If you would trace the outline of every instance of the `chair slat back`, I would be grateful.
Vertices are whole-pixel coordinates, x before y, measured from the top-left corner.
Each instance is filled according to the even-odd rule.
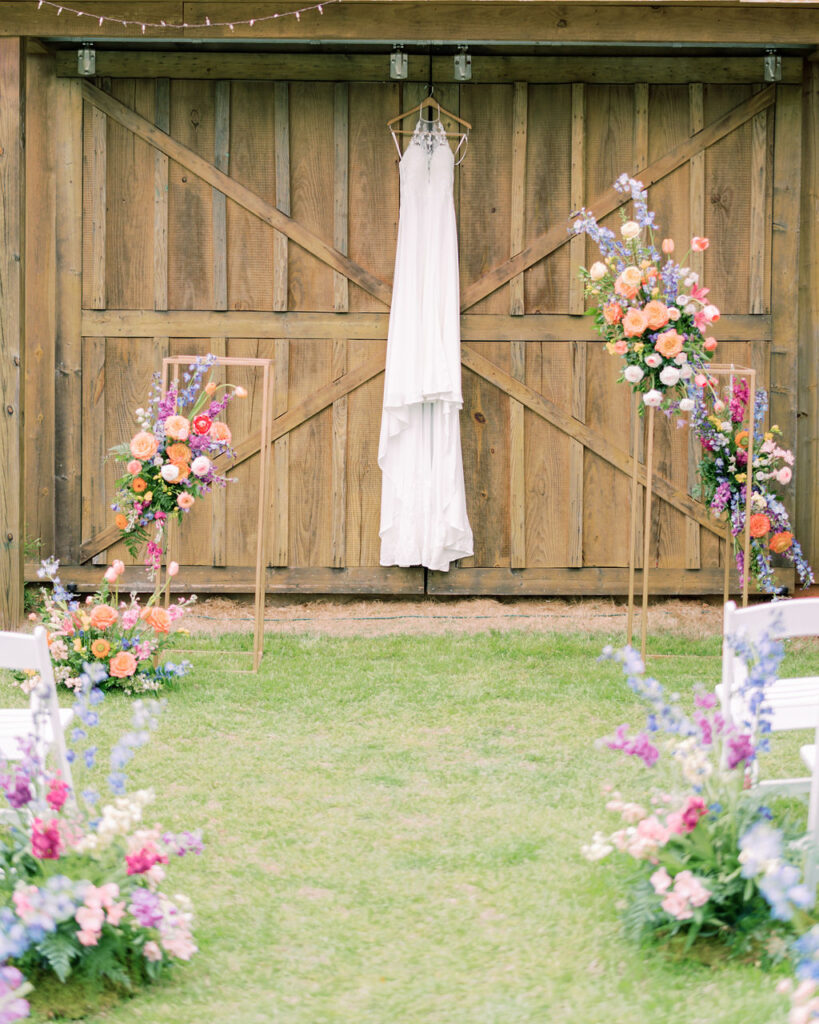
[[[781,639],[811,636],[819,636],[819,597],[782,600],[739,609],[734,602],[729,602],[725,605],[724,628],[724,636],[730,636],[743,631],[749,636],[758,635],[764,631],[774,638]]]
[[[55,678],[48,646],[46,630],[41,626],[37,626],[32,635],[0,631],[0,669],[33,670],[40,676],[40,685],[31,689],[30,700],[32,715],[36,715],[42,709],[48,713],[52,730],[52,739],[61,776],[68,784],[73,785],[67,755],[60,717]]]

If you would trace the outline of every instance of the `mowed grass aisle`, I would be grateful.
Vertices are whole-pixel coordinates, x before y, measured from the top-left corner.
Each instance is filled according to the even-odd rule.
[[[130,765],[131,788],[154,785],[158,797],[146,818],[173,829],[203,826],[206,854],[173,864],[174,886],[194,898],[200,953],[169,981],[88,1022],[172,1024],[269,1024],[502,1024],[564,1022],[693,1022],[760,1024],[785,1019],[785,1002],[773,993],[774,979],[750,965],[727,964],[711,969],[632,946],[622,937],[617,905],[621,867],[586,863],[578,850],[596,828],[614,829],[599,787],[607,779],[627,786],[636,772],[621,757],[592,743],[624,720],[642,721],[617,667],[594,663],[606,637],[504,633],[479,636],[269,639],[261,674],[226,672],[249,665],[249,637],[196,642],[195,672],[171,692],[156,736]],[[719,640],[652,639],[651,650],[673,656],[650,662],[650,671],[685,694],[698,679],[710,686],[717,680]],[[129,699],[114,694],[102,704],[101,752],[129,719]]]

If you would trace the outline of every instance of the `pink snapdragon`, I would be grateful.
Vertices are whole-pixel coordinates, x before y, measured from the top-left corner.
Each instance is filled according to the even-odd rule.
[[[34,857],[41,859],[59,859],[63,844],[60,834],[57,820],[53,819],[47,824],[39,818],[35,818],[32,829],[32,853]]]
[[[70,788],[68,784],[57,777],[51,779],[46,799],[49,805],[54,811],[59,811],[63,806],[67,798]]]

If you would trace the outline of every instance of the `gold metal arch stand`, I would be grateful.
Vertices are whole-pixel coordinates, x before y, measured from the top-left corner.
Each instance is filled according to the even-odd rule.
[[[736,379],[747,379],[749,388],[749,400],[746,412],[748,435],[748,458],[745,487],[745,525],[743,541],[742,607],[748,605],[749,566],[750,562],[750,523],[752,507],[752,477],[754,426],[754,412],[756,393],[756,372],[753,368],[724,364],[711,364],[708,369],[709,376],[728,382],[726,405],[730,416],[730,399]],[[649,406],[645,419],[646,427],[645,493],[643,527],[641,644],[641,656],[644,662],[646,657],[648,600],[649,594],[649,564],[651,533],[651,511],[653,488],[653,467],[655,408]],[[639,415],[640,394],[635,392],[633,396],[632,435],[632,469],[627,630],[627,643],[631,646],[633,633],[635,601],[635,574],[637,541],[639,464],[637,455],[643,418]],[[730,568],[733,550],[733,538],[729,516],[726,526],[724,564],[724,600],[728,601],[730,589]]]
[[[255,584],[255,614],[253,672],[258,671],[263,656],[264,636],[264,609],[266,590],[265,546],[267,535],[267,519],[271,448],[270,439],[272,427],[272,398],[271,394],[272,376],[272,360],[268,358],[252,358],[217,356],[213,365],[258,368],[262,369],[262,405],[259,429],[260,455]],[[162,377],[163,394],[167,392],[169,371],[170,366],[187,366],[196,361],[197,356],[181,355],[163,358]],[[170,558],[170,544],[166,542],[166,573]],[[169,600],[170,590],[168,586],[166,599]]]

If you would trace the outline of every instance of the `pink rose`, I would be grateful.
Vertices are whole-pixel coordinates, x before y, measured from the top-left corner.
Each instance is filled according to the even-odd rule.
[[[619,339],[616,343],[615,341],[613,348],[615,353],[621,355],[625,354],[628,350],[628,346],[627,342],[623,339]]]
[[[673,882],[665,867],[661,867],[650,876],[650,881],[654,889],[655,893],[665,893],[670,887]]]
[[[787,466],[782,466],[775,474],[777,481],[782,485],[786,485],[792,480],[792,470]]]
[[[707,249],[710,243],[707,237],[694,236],[691,241],[691,249],[696,252],[701,252]]]
[[[704,350],[710,352],[715,350],[718,344],[717,340],[713,337],[709,336],[705,338],[704,345]]]
[[[100,936],[99,932],[94,931],[78,930],[76,934],[78,941],[85,946],[93,946],[98,944]]]
[[[126,468],[127,472],[133,475],[139,474],[142,468],[142,463],[136,459],[131,459],[127,464]]]

